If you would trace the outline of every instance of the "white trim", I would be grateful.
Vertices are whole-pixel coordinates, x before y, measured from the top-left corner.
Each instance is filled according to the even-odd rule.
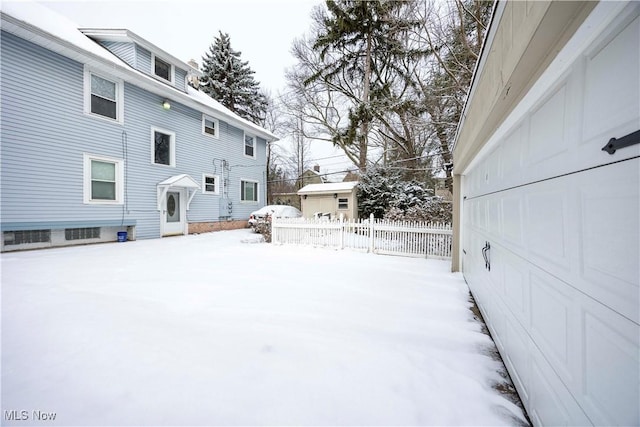
[[[202,116],[202,134],[208,137],[212,138],[219,139],[220,127],[219,120],[211,116],[207,115],[203,113]],[[212,134],[205,132],[205,122],[206,120],[210,121],[214,123],[214,134]]]
[[[242,148],[244,157],[250,158],[255,160],[257,157],[257,152],[256,154],[257,146],[257,140],[256,136],[253,135],[246,132],[243,132],[243,141]],[[246,146],[247,148],[246,140],[247,136],[253,139],[253,156],[250,156],[246,154]]]
[[[115,122],[121,124],[124,122],[124,84],[122,80],[101,72],[97,72],[91,68],[85,65],[83,71],[83,88],[84,92],[83,96],[84,102],[84,114],[91,117],[107,121],[112,123]],[[116,96],[116,119],[115,119],[91,112],[91,75],[94,75],[115,84]]]
[[[170,83],[175,86],[175,65],[171,61],[167,60],[160,56],[158,56],[153,52],[151,52],[151,66],[150,75],[157,79],[161,81]],[[156,58],[170,66],[170,79],[168,80],[163,77],[156,74],[155,71],[155,62]]]
[[[517,125],[536,104],[540,102],[553,85],[557,84],[563,74],[568,73],[578,58],[584,55],[589,45],[602,35],[611,24],[626,7],[628,14],[632,12],[636,4],[625,2],[600,2],[594,9],[537,80],[523,98],[500,124],[481,149],[461,173],[463,175],[468,173],[491,152],[502,138],[514,129]],[[469,96],[467,103],[471,101]]]
[[[220,193],[220,179],[219,175],[211,174],[207,173],[203,173],[202,176],[202,192],[203,194],[212,195],[219,195]],[[214,191],[207,191],[206,188],[207,185],[205,181],[207,177],[214,178]]]
[[[170,167],[175,168],[176,166],[176,159],[175,155],[176,149],[176,136],[175,132],[168,131],[168,130],[152,126],[150,131],[151,153],[151,164],[158,166]],[[170,137],[170,164],[168,165],[163,164],[155,162],[155,132],[157,132],[171,136]]]
[[[116,158],[86,153],[83,153],[83,204],[108,205],[122,205],[124,198],[124,160]],[[100,199],[94,200],[91,199],[91,162],[92,160],[110,163],[114,163],[116,168],[115,173],[115,194],[116,200],[104,200]]]
[[[260,203],[260,182],[256,180],[243,178],[240,178],[240,186],[239,199],[241,204],[256,204]],[[255,193],[256,197],[256,200],[243,200],[243,190],[244,188],[243,183],[245,182],[256,183],[256,189]]]

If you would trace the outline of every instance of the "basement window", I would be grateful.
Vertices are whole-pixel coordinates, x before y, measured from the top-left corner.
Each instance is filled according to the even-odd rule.
[[[65,229],[65,240],[69,241],[70,240],[96,239],[100,238],[100,227],[90,227],[88,228],[77,228]]]
[[[17,245],[37,243],[47,243],[51,241],[51,230],[26,230],[22,231],[4,231],[4,246]]]

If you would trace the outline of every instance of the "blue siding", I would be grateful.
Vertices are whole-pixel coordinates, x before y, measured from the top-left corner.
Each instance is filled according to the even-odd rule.
[[[118,57],[134,68],[136,67],[136,52],[134,43],[126,42],[122,42],[102,41],[99,43],[111,52]]]
[[[175,67],[175,76],[174,80],[176,88],[185,92],[186,92],[186,81],[187,71],[177,67]]]
[[[151,52],[144,48],[136,44],[136,61],[135,68],[140,71],[146,74],[151,74]]]
[[[222,159],[230,166],[224,174],[228,181],[228,195],[233,203],[232,219],[246,219],[250,212],[265,204],[265,186],[266,142],[258,138],[255,160],[244,157],[243,130],[220,120],[220,139],[214,139],[202,133],[202,114],[198,111],[177,103],[168,111],[161,108],[162,97],[148,92],[128,83],[124,85],[124,123],[120,124],[86,115],[83,111],[83,65],[2,31],[1,45],[2,53],[2,101],[1,216],[3,224],[46,223],[136,223],[137,238],[160,237],[160,215],[156,206],[156,185],[173,175],[187,173],[201,185],[203,172],[221,175]],[[100,206],[83,204],[83,153],[125,159],[125,205]],[[176,168],[151,164],[151,130],[154,126],[176,133]],[[205,195],[200,191],[194,196],[188,216],[190,222],[219,220],[219,202],[222,195]],[[240,179],[250,179],[260,182],[259,204],[240,203]],[[30,84],[24,84],[24,70],[29,70]]]

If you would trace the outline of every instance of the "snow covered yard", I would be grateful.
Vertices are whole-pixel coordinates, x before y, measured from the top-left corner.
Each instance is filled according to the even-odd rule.
[[[259,237],[245,229],[184,237],[2,254],[2,399],[3,425],[507,425],[522,423],[522,411],[491,387],[502,380],[500,363],[489,356],[494,345],[471,314],[468,289],[461,276],[449,273],[450,262],[383,256],[354,252],[245,242]],[[38,411],[55,414],[55,420],[37,421]]]

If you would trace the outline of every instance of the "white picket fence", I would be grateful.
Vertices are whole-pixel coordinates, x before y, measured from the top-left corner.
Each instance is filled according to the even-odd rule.
[[[272,243],[279,244],[295,244],[343,249],[347,248],[380,254],[446,259],[451,259],[452,228],[450,223],[428,223],[408,221],[390,221],[371,218],[360,220],[333,220],[293,218],[272,218]]]

